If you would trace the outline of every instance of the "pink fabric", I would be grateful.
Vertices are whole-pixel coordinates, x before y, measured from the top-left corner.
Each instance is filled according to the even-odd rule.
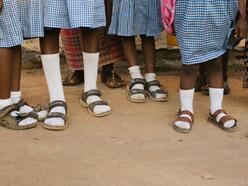
[[[176,4],[176,0],[161,0],[161,6],[162,18],[165,29],[166,32],[169,33],[174,33],[174,26],[173,26],[175,15]]]

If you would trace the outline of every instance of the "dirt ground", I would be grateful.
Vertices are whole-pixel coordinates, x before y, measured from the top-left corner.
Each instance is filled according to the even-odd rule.
[[[103,92],[103,98],[109,102],[113,110],[113,114],[105,118],[95,118],[88,114],[86,110],[79,105],[79,98],[82,85],[64,88],[69,106],[69,127],[63,132],[54,132],[45,130],[40,126],[34,129],[25,131],[12,131],[0,127],[0,186],[7,186],[118,186],[248,186],[248,180],[248,106],[248,90],[241,89],[242,79],[239,71],[232,73],[230,83],[233,90],[231,95],[225,97],[225,109],[235,117],[239,119],[239,132],[229,134],[209,124],[206,119],[209,107],[209,98],[198,92],[195,97],[195,105],[196,119],[192,133],[185,135],[177,133],[170,126],[179,107],[178,92],[178,72],[160,72],[159,79],[168,88],[170,95],[169,103],[156,103],[149,101],[144,104],[136,104],[128,102],[125,96],[125,88],[111,90],[99,82],[99,87]],[[31,104],[45,104],[49,101],[45,80],[41,68],[32,70],[23,70],[22,79],[22,89],[24,98]],[[128,78],[124,73],[124,77],[127,82]]]

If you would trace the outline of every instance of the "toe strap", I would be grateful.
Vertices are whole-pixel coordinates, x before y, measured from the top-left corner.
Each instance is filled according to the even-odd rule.
[[[129,92],[130,95],[141,94],[146,95],[146,94],[145,90],[141,89],[130,89]]]
[[[105,106],[103,105],[108,106],[108,103],[105,101],[100,100],[98,101],[93,102],[88,105],[88,108],[93,112],[95,107],[98,106]]]
[[[56,118],[60,118],[64,120],[65,123],[67,120],[67,116],[65,114],[57,112],[51,112],[47,114],[47,119]]]

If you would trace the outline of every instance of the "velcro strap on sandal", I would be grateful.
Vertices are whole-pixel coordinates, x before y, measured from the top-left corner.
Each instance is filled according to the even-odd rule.
[[[152,86],[156,86],[160,87],[161,85],[159,81],[157,80],[152,80],[154,81],[147,82],[146,85],[148,89]]]
[[[224,125],[227,121],[234,120],[236,124],[236,119],[235,119],[230,116],[226,115],[227,116],[223,116],[219,121],[220,124],[224,126]]]
[[[22,107],[28,104],[22,99],[21,100],[17,102],[17,105],[20,107]]]
[[[17,104],[13,104],[13,105],[8,106],[0,110],[0,118],[1,118],[7,115],[13,111],[18,111],[19,110],[19,106]]]
[[[210,116],[214,118],[216,121],[217,116],[222,113],[225,114],[227,113],[222,109],[218,109],[218,110],[213,113],[215,114],[211,114],[210,112]]]
[[[141,84],[145,86],[146,86],[146,82],[145,79],[139,78],[134,78],[136,79],[131,79],[131,81],[129,83],[129,89],[133,88],[133,86],[137,84]]]
[[[81,98],[85,103],[86,101],[88,98],[88,97],[92,96],[96,96],[101,97],[102,95],[101,91],[97,90],[89,90],[91,91],[84,92],[82,93]]]
[[[145,90],[141,89],[130,89],[129,92],[130,95],[141,94],[146,95],[146,94]]]
[[[108,103],[106,101],[98,100],[100,101],[96,101],[89,104],[88,108],[93,112],[94,112],[94,108],[97,106],[101,106],[106,105],[107,107]]]
[[[179,117],[183,115],[187,115],[191,117],[191,118],[193,122],[194,117],[192,113],[193,112],[187,111],[189,110],[185,110],[181,111],[181,109],[178,114]]]
[[[59,100],[55,101],[54,101],[49,104],[49,113],[53,108],[58,107],[64,107],[64,108],[67,113],[67,103],[63,101]]]
[[[57,112],[51,112],[47,114],[47,118],[60,118],[64,120],[66,123],[67,117],[65,114]]]
[[[191,126],[193,122],[193,120],[192,120],[187,117],[178,117],[176,120],[177,123],[179,121],[189,123]]]

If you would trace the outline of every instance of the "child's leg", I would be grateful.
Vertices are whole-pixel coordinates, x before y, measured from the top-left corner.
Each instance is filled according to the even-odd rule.
[[[232,91],[231,90],[228,84],[228,72],[229,56],[229,51],[228,51],[222,56],[223,66],[223,70],[224,86],[224,94],[228,94]]]
[[[156,62],[155,49],[155,42],[154,37],[149,37],[142,35],[141,34],[142,45],[142,49],[143,51],[146,68],[146,71],[145,78],[147,82],[151,82],[156,80],[155,67]],[[150,92],[155,92],[162,89],[158,86],[150,86],[149,89]],[[156,98],[160,99],[161,98],[167,97],[167,95],[166,94],[161,92],[162,93],[156,93]]]
[[[20,83],[21,75],[21,71],[22,55],[21,46],[15,46],[17,47],[13,47],[13,56],[12,61],[11,80],[11,100],[13,104],[14,104],[18,103],[21,99]],[[33,111],[33,108],[27,105],[23,105],[22,107],[21,105],[19,112],[24,113],[28,113]],[[21,124],[26,125],[34,124],[38,121],[30,117],[28,117],[21,122]],[[14,116],[18,116],[16,114],[12,113]]]
[[[59,36],[60,30],[58,29],[52,29],[48,30],[45,30],[45,37],[40,39],[41,53],[41,57],[44,71],[48,86],[49,93],[50,97],[50,102],[59,101],[65,101],[64,93],[61,78],[60,67],[59,46]],[[54,117],[56,118],[49,118],[45,120],[45,124],[47,125],[56,126],[65,126],[65,122],[62,118],[58,117]],[[59,106],[52,108],[50,112],[53,113],[59,113],[66,114],[66,109],[62,106]]]
[[[180,95],[181,107],[181,111],[188,111],[192,113],[193,115],[193,102],[195,81],[197,76],[198,66],[199,65],[182,65],[182,67],[180,79]],[[177,127],[185,129],[190,129],[190,123],[186,121],[176,121],[175,124]],[[185,117],[191,120],[194,119],[190,116],[186,114],[185,116],[184,114],[179,117],[183,118]]]
[[[98,73],[99,53],[99,47],[98,30],[96,29],[91,29],[86,28],[82,29],[82,39],[83,43],[85,43],[83,46],[84,69],[84,92],[87,92],[93,90],[97,90],[97,77]],[[110,111],[112,109],[107,105],[97,105],[94,109],[94,113],[97,114],[105,113]],[[87,98],[86,102],[89,104],[99,101],[101,101],[100,97],[96,95],[92,95]]]
[[[11,86],[11,75],[12,65],[13,53],[13,49],[11,48],[0,48],[0,57],[1,55],[0,62],[0,109],[4,109],[3,108],[12,104],[10,96]]]
[[[132,79],[143,79],[143,77],[141,74],[140,68],[141,67],[137,66],[137,55],[135,41],[135,37],[122,37],[122,43],[124,52],[128,63],[129,69],[128,69]],[[141,100],[145,98],[145,95],[143,94],[134,94],[130,96],[133,99],[137,99],[137,100],[141,99]],[[144,85],[142,84],[137,83],[130,89],[137,89],[144,90]]]
[[[224,85],[223,72],[223,64],[222,59],[220,56],[219,58],[212,60],[207,63],[209,71],[208,78],[210,86],[209,90],[211,107],[210,110],[211,114],[213,115],[217,110],[222,109],[222,105],[223,99],[224,90],[223,85]],[[229,120],[226,122],[224,122],[224,127],[227,128],[232,128],[235,124],[235,120]],[[218,123],[220,121],[222,117],[226,116],[226,114],[225,113],[221,113],[216,117]]]

